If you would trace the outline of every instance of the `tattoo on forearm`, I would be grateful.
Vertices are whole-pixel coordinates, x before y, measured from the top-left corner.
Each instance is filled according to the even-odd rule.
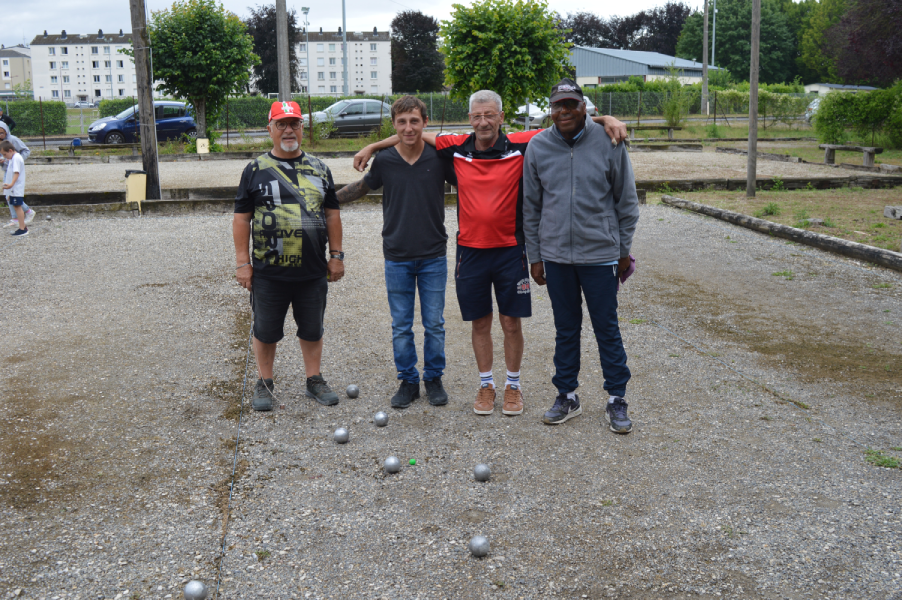
[[[337,198],[339,203],[342,204],[352,202],[364,196],[370,189],[366,184],[363,179],[359,180],[359,181],[349,184],[337,191]]]

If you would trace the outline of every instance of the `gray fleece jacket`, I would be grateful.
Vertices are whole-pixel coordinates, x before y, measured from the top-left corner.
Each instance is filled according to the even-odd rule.
[[[0,125],[6,132],[6,141],[10,141],[16,150],[22,157],[23,161],[29,157],[30,153],[30,149],[16,136],[12,135],[7,125],[0,120]]]
[[[584,131],[571,149],[555,127],[543,131],[531,139],[526,152],[523,181],[523,225],[529,263],[547,261],[568,264],[597,264],[614,261],[629,255],[633,236],[639,216],[638,202],[633,171],[625,143],[614,146],[602,126],[587,118]]]

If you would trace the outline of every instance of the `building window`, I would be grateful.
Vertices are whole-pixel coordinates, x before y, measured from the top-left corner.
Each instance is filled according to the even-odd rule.
[[[319,58],[317,58],[317,66],[324,66],[325,64],[325,59],[321,57]]]
[[[67,69],[69,68],[69,64],[68,61],[61,61],[61,68],[63,69]]]
[[[308,79],[307,78],[307,74],[306,71],[300,71],[299,74],[299,79],[304,80]]]
[[[101,90],[97,89],[95,89],[95,97],[101,97]]]
[[[53,47],[49,47],[48,50],[48,55],[53,56],[55,55],[55,48]]]
[[[104,67],[107,68],[111,68],[111,61],[107,60],[108,61],[104,61]]]
[[[110,46],[104,46],[103,49],[103,53],[106,54],[110,54]]]
[[[325,73],[323,72],[318,72],[318,80],[324,80],[325,78]]]
[[[58,82],[58,77],[56,76],[51,76],[51,84],[57,84]]]
[[[2,61],[2,65],[5,67],[9,66],[9,59],[3,59]]]
[[[336,58],[334,57],[330,57],[329,60],[329,64],[331,65],[335,65],[336,63]]]
[[[121,74],[116,77],[118,77],[117,81],[120,83],[122,83],[126,80],[125,79],[124,75]]]
[[[371,87],[371,91],[375,93],[376,92],[378,92],[378,85],[372,85]]]
[[[337,86],[333,85],[331,86],[330,87],[330,92],[333,93],[337,93]]]
[[[91,54],[98,54],[98,47],[96,46],[92,46],[91,49]]]
[[[299,58],[299,66],[306,67],[307,65],[307,59],[305,58]]]
[[[69,83],[70,80],[68,75],[63,75],[62,78],[63,83]]]
[[[329,73],[329,78],[332,79],[336,79],[336,73],[337,72],[333,71]]]
[[[336,50],[336,44],[332,43],[330,43],[329,46],[329,52],[335,52]]]
[[[124,96],[125,94],[125,89],[119,89],[118,92],[119,96]]]
[[[96,69],[99,68],[99,61],[92,61],[92,68]]]
[[[378,72],[376,71],[371,71],[370,76],[371,74],[371,79],[377,79],[378,77]]]
[[[71,98],[71,91],[69,90],[65,90],[64,93],[64,97],[69,98]]]
[[[59,90],[52,90],[52,97],[55,98],[59,98]]]
[[[377,49],[377,44],[375,43],[371,43],[370,46],[370,51],[376,51]]]
[[[120,60],[117,60],[117,68],[124,68],[124,61]]]
[[[133,83],[136,83],[136,74],[134,74],[133,73],[132,78]]]
[[[57,63],[54,61],[50,61],[50,69],[56,69],[57,67],[56,68]]]
[[[112,76],[110,75],[105,75],[105,80],[107,83],[111,83],[112,81]]]
[[[320,43],[318,43],[317,46],[317,52],[323,52],[324,50],[324,44]]]
[[[370,65],[373,66],[377,65],[377,57],[371,57],[370,60]]]
[[[306,43],[302,43],[298,45],[298,50],[302,52],[306,52]]]
[[[94,75],[93,77],[93,81],[96,83],[100,83],[100,76],[98,75]]]
[[[61,47],[61,54],[64,55],[68,55],[68,48],[66,47]]]
[[[325,93],[325,86],[318,86],[318,92],[321,93]]]

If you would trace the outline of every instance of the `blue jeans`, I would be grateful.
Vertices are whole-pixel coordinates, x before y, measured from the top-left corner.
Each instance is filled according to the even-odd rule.
[[[627,359],[619,328],[617,314],[617,266],[585,266],[546,262],[544,263],[549,297],[552,305],[556,330],[556,343],[554,361],[556,372],[552,380],[559,393],[568,393],[576,390],[579,385],[578,378],[580,367],[580,338],[583,317],[582,298],[584,294],[597,343],[604,380],[604,388],[610,395],[624,397],[631,374],[627,366]]]
[[[398,379],[412,383],[419,383],[419,374],[416,367],[417,357],[413,329],[415,294],[419,291],[421,314],[424,330],[424,361],[423,378],[427,380],[442,377],[446,362],[444,347],[445,336],[443,315],[447,277],[447,259],[443,256],[435,259],[397,262],[385,260],[385,276],[389,307],[392,318],[392,335],[394,359],[398,373]]]

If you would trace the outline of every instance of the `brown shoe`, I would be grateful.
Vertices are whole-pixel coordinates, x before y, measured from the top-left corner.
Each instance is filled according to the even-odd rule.
[[[502,413],[509,416],[514,416],[522,414],[524,406],[523,405],[523,395],[519,386],[505,385],[504,398]]]
[[[494,409],[494,402],[496,394],[494,386],[491,384],[483,384],[477,395],[474,407],[474,412],[479,415],[491,415]]]

